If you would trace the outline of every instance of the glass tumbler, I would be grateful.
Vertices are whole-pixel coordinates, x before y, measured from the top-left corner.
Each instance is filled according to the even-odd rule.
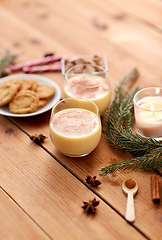
[[[101,136],[101,122],[97,105],[91,101],[84,99],[75,99],[75,101],[71,98],[67,98],[58,102],[53,108],[51,112],[50,122],[49,126],[50,132],[50,137],[52,142],[57,149],[63,154],[72,157],[79,157],[84,156],[88,154],[94,150],[97,146],[100,140]]]
[[[102,116],[108,107],[109,107],[111,99],[111,91],[108,76],[108,71],[103,68],[99,66],[88,64],[78,64],[68,70],[65,75],[64,88],[64,97],[67,98],[83,98],[88,99],[94,102],[98,107],[100,116]]]
[[[136,93],[133,100],[134,102],[135,117],[136,125],[136,129],[137,133],[144,137],[148,137],[155,138],[158,140],[162,140],[162,88],[156,87],[150,87],[141,90]]]

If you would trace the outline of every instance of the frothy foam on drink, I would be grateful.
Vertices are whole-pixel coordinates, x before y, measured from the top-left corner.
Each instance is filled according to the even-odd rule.
[[[59,134],[70,137],[81,137],[89,135],[96,131],[98,129],[99,125],[98,126],[97,116],[93,113],[87,110],[72,109],[68,109],[58,113],[55,115],[52,121],[52,129]]]
[[[83,75],[81,76],[77,76],[70,78],[65,87],[65,90],[70,96],[78,98],[83,97],[91,100],[103,97],[105,95],[107,95],[110,90],[108,85],[103,77],[94,75]]]

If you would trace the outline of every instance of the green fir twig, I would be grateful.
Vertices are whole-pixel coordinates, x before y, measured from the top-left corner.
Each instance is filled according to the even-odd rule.
[[[162,166],[162,160],[161,156],[162,152],[162,147],[158,149],[157,149],[150,153],[145,155],[128,160],[122,161],[116,164],[112,164],[106,167],[101,169],[101,175],[106,175],[112,173],[116,171],[123,170],[133,170],[137,168],[139,169],[148,170],[160,170],[160,169]]]
[[[8,50],[7,49],[3,56],[0,60],[0,77],[4,77],[3,76],[7,68],[13,61],[17,56],[18,55],[10,54],[12,53]]]
[[[138,69],[134,69],[127,75],[126,75],[117,87],[115,91],[115,96],[109,110],[105,114],[107,126],[106,124],[106,133],[105,135],[108,140],[109,144],[114,148],[118,150],[124,150],[130,153],[136,157],[129,160],[122,161],[118,163],[107,166],[101,169],[100,172],[101,175],[106,175],[114,172],[120,170],[132,170],[137,168],[147,170],[159,170],[162,166],[162,141],[158,141],[152,138],[145,138],[134,134],[132,130],[132,124],[134,120],[133,97],[135,93],[140,89],[138,88],[134,89],[133,91],[128,94],[125,90],[125,87],[128,82],[134,80],[138,75]]]

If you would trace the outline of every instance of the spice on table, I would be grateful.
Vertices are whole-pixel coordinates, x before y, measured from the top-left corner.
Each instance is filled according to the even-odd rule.
[[[107,24],[103,23],[98,21],[98,19],[94,18],[92,23],[94,27],[100,30],[106,30],[108,28]]]
[[[44,142],[44,141],[47,137],[42,134],[36,134],[31,136],[30,135],[30,139],[34,141],[34,142],[39,144],[40,143]]]
[[[160,194],[159,183],[159,179],[157,175],[152,175],[150,180],[152,181],[150,181],[151,185],[151,190],[152,198],[153,202],[158,203],[160,202]]]
[[[91,184],[91,186],[96,187],[100,185],[102,183],[100,181],[96,179],[96,176],[92,177],[91,176],[87,176],[86,181],[86,183]]]
[[[47,57],[55,55],[54,53],[46,53],[45,52],[44,57]]]
[[[94,213],[96,211],[96,207],[99,205],[99,201],[96,201],[96,198],[92,199],[94,200],[89,200],[89,202],[83,202],[84,205],[81,207],[88,213]]]

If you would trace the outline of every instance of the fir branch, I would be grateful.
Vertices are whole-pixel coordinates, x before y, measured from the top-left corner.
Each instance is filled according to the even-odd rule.
[[[162,147],[158,149],[157,149],[152,152],[148,154],[142,155],[144,156],[134,158],[129,160],[123,161],[120,162],[116,164],[112,164],[101,169],[101,175],[106,175],[112,173],[116,171],[123,170],[133,170],[137,168],[137,169],[150,170],[159,170],[162,166]]]
[[[0,60],[0,76],[1,78],[4,74],[6,69],[13,61],[17,56],[17,55],[10,54],[12,53],[8,50],[4,53],[4,55]]]
[[[141,136],[137,135],[137,136],[133,133],[132,128],[132,124],[134,120],[133,97],[135,93],[140,89],[138,87],[128,94],[124,90],[125,85],[130,81],[134,80],[138,75],[137,69],[133,69],[129,74],[125,76],[118,86],[115,91],[115,96],[109,110],[105,114],[107,126],[106,127],[106,131],[105,136],[107,137],[109,144],[113,147],[118,150],[124,150],[137,157],[127,161],[120,162],[117,164],[113,164],[101,169],[101,175],[105,175],[113,172],[118,170],[133,169],[137,168],[144,169],[151,169],[153,170],[162,168],[162,141],[158,141],[152,138],[145,138]],[[157,157],[157,151],[159,155]]]

